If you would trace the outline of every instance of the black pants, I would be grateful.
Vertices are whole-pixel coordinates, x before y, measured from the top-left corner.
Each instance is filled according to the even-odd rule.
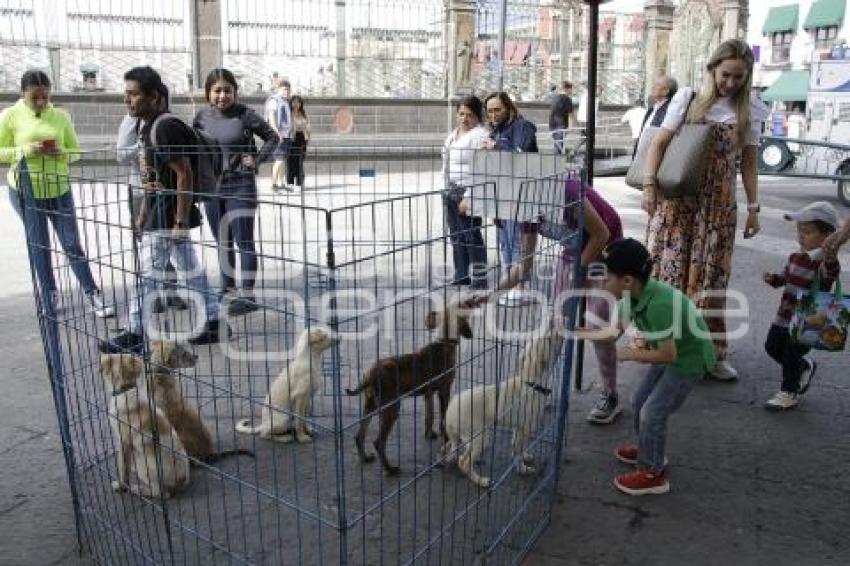
[[[299,131],[294,142],[291,146],[287,158],[286,180],[287,184],[295,184],[303,188],[305,178],[304,165],[304,161],[306,150],[306,144],[302,134]]]
[[[770,329],[765,344],[765,349],[769,356],[782,366],[782,373],[783,377],[781,390],[790,393],[796,393],[799,389],[802,372],[806,367],[803,357],[809,352],[810,348],[793,342],[790,337],[789,329],[773,324]]]
[[[443,195],[443,199],[446,222],[447,222],[452,246],[454,266],[454,281],[462,283],[471,283],[476,286],[486,285],[486,276],[487,252],[480,229],[482,224],[481,218],[467,215],[460,215],[458,207],[458,201],[451,197]]]

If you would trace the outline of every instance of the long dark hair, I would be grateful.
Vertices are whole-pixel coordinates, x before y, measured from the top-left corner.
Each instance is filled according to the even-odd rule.
[[[28,70],[22,75],[20,84],[22,93],[31,87],[44,87],[51,88],[51,83],[47,74],[40,70]]]
[[[304,101],[302,97],[298,95],[291,96],[289,101],[290,107],[294,113],[295,112],[294,107],[294,102],[297,100],[300,104],[300,112],[304,119],[308,120],[304,104]]]
[[[484,115],[483,104],[477,96],[471,95],[463,98],[456,104],[456,110],[459,110],[461,106],[468,108],[476,117],[480,123],[484,123]]]
[[[235,77],[231,71],[225,68],[215,68],[209,72],[205,82],[205,92],[206,100],[209,101],[210,92],[215,83],[221,80],[231,85],[234,91],[235,96],[238,92],[238,85]]]

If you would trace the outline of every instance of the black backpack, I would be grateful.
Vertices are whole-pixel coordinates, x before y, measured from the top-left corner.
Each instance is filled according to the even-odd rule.
[[[217,193],[220,187],[225,168],[223,152],[219,142],[202,130],[187,125],[192,131],[195,137],[195,143],[188,156],[192,164],[194,182],[193,191],[199,196]],[[165,118],[177,118],[173,114],[166,112],[156,117],[151,125],[149,137],[152,148],[156,148],[155,139],[155,133],[158,125]]]

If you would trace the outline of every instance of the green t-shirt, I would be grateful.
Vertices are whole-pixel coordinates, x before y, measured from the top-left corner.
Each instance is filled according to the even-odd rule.
[[[705,322],[695,305],[680,291],[665,283],[650,278],[637,301],[625,298],[618,303],[619,320],[633,322],[641,334],[651,347],[657,348],[659,343],[674,338],[677,355],[675,362],[670,365],[681,374],[701,375],[714,368],[716,361],[715,349]]]
[[[78,159],[80,149],[78,139],[70,116],[65,110],[57,108],[50,104],[38,115],[21,99],[13,105],[0,112],[0,162],[11,165],[7,179],[11,187],[18,188],[18,163],[24,156],[31,179],[34,198],[39,199],[59,197],[69,190],[69,163]],[[61,152],[58,156],[29,154],[24,148],[31,142],[38,142],[53,139]]]

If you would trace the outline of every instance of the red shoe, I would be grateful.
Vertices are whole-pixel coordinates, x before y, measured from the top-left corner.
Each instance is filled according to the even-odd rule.
[[[635,445],[622,445],[616,448],[614,455],[619,461],[629,465],[636,465],[638,457],[638,447]]]
[[[621,491],[627,494],[635,496],[649,494],[663,494],[669,492],[670,488],[669,482],[665,479],[664,474],[655,474],[647,470],[638,470],[627,474],[620,475],[615,477],[614,482],[615,486]]]

